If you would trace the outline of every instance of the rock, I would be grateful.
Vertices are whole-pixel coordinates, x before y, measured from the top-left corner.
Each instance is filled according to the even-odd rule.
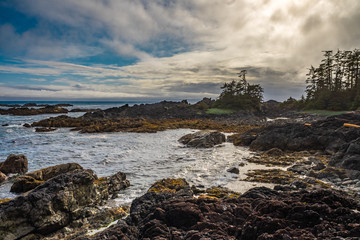
[[[329,163],[329,165],[340,167],[347,169],[360,171],[360,138],[356,139],[343,145],[339,151],[334,155]]]
[[[305,174],[309,171],[309,167],[304,165],[299,164],[295,164],[295,165],[288,168],[287,171],[289,171],[300,174]]]
[[[7,178],[7,177],[4,173],[0,172],[0,183],[4,182]]]
[[[3,115],[14,115],[25,116],[29,115],[48,114],[53,114],[64,113],[68,113],[68,110],[64,108],[58,106],[54,106],[48,105],[42,108],[27,108],[30,106],[26,105],[25,107],[25,105],[22,107],[15,107],[7,109],[0,109],[0,114]]]
[[[1,172],[5,174],[16,173],[24,173],[28,171],[28,161],[26,157],[27,156],[21,155],[10,154],[5,161],[1,164],[0,169]]]
[[[25,126],[23,127],[29,128],[32,126],[28,123],[26,123],[22,125]]]
[[[9,126],[9,124],[4,124],[1,126],[5,127]]]
[[[345,144],[357,138],[360,134],[360,128],[349,128],[343,127],[344,123],[349,123],[358,124],[360,121],[360,113],[351,113],[337,116],[332,116],[325,119],[314,122],[309,127],[299,123],[273,124],[258,129],[254,129],[239,136],[237,142],[242,144],[249,145],[252,150],[266,151],[272,148],[278,148],[282,150],[299,151],[308,150],[322,151],[332,153],[336,152]]]
[[[222,239],[316,239],[335,239],[339,236],[344,238],[355,239],[360,237],[358,220],[360,216],[359,209],[360,205],[358,200],[342,192],[338,192],[333,190],[299,191],[281,193],[267,188],[255,188],[236,198],[194,198],[190,196],[176,196],[165,193],[159,193],[149,192],[135,200],[131,207],[130,216],[125,220],[94,236],[89,236],[82,238],[90,240],[105,239]]]
[[[82,169],[82,168],[79,164],[75,163],[69,163],[65,164],[62,164],[46,168],[32,172],[30,172],[22,176],[17,177],[11,187],[10,192],[20,193],[28,191],[40,185],[51,178],[52,178],[61,174],[66,173],[72,171],[76,169]]]
[[[284,153],[281,149],[277,148],[273,148],[271,149],[270,149],[264,152],[264,154],[265,154],[273,156],[283,156],[284,154]]]
[[[52,127],[46,128],[48,127],[44,127],[40,128],[35,128],[35,132],[51,132],[56,130],[56,128],[50,128]]]
[[[208,148],[223,143],[225,140],[225,135],[219,132],[215,131],[200,131],[193,134],[188,134],[180,138],[179,141],[189,147],[202,148]]]
[[[91,170],[77,169],[74,171],[59,175],[49,180],[24,196],[20,196],[10,201],[0,204],[0,239],[18,239],[32,233],[44,235],[47,235],[56,231],[83,217],[86,213],[86,209],[90,207],[94,207],[105,202],[109,197],[121,189],[128,187],[129,183],[125,178],[125,174],[120,172],[111,177],[98,178]]]
[[[231,168],[226,171],[234,174],[239,174],[240,172],[238,168],[234,167]]]

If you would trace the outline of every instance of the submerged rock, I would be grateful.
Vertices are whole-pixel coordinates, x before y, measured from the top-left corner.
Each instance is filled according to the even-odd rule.
[[[25,174],[16,178],[10,190],[11,192],[20,193],[28,191],[40,185],[51,178],[52,178],[61,174],[66,173],[72,171],[76,169],[82,169],[82,168],[79,164],[75,163],[69,163],[65,164],[62,164],[46,168]]]
[[[215,131],[200,131],[193,134],[188,134],[180,138],[179,141],[189,147],[202,148],[208,148],[222,143],[225,142],[225,135],[219,132]]]
[[[56,128],[52,128],[48,127],[50,128],[44,127],[40,127],[42,128],[35,128],[35,131],[38,132],[51,132],[56,130]]]
[[[10,154],[4,162],[0,164],[0,171],[5,174],[16,173],[24,173],[28,171],[28,161],[25,155],[20,155]]]
[[[126,178],[125,174],[120,172],[110,177],[99,178],[90,170],[78,169],[71,172],[59,175],[52,178],[24,196],[20,196],[10,201],[0,204],[0,239],[17,239],[32,234],[39,234],[46,235],[54,232],[68,225],[74,221],[83,217],[89,207],[94,207],[105,202],[110,196],[115,194],[120,190],[130,186]]]

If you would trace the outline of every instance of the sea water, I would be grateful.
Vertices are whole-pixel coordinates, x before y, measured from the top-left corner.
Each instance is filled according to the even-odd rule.
[[[58,115],[47,114],[48,115],[17,116],[0,115],[0,161],[4,161],[9,154],[23,154],[28,158],[29,166],[29,171],[33,171],[58,164],[75,162],[87,169],[92,169],[99,177],[112,175],[119,171],[125,172],[131,184],[129,188],[119,194],[117,201],[121,203],[129,203],[135,198],[145,193],[152,183],[163,178],[185,178],[189,183],[200,187],[223,186],[236,179],[237,175],[230,173],[226,170],[237,165],[251,154],[246,148],[237,147],[230,143],[225,143],[213,148],[203,149],[186,148],[177,140],[186,134],[195,132],[198,130],[186,129],[168,130],[155,133],[126,133],[122,132],[112,133],[81,133],[65,128],[60,128],[53,132],[41,133],[35,132],[34,128],[26,128],[21,125]],[[105,109],[111,107],[118,107],[125,103],[97,103],[91,102],[78,104],[74,103],[73,108],[98,108]],[[9,192],[12,183],[6,182],[0,186],[0,198],[12,198],[17,196]],[[85,113],[67,113],[67,115],[75,117],[80,116]],[[10,126],[1,126],[8,123]]]

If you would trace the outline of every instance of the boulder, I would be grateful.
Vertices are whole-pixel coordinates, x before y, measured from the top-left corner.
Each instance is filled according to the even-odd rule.
[[[25,174],[16,178],[10,190],[11,192],[20,193],[28,191],[40,185],[51,178],[52,178],[61,174],[66,173],[72,171],[76,169],[82,169],[82,168],[79,164],[75,163],[65,163],[67,164],[62,164],[46,168]]]
[[[96,175],[91,170],[77,169],[76,170],[54,177],[24,196],[20,196],[12,200],[0,204],[0,239],[18,239],[26,236],[30,234],[39,234],[46,235],[54,232],[83,217],[90,207],[94,207],[105,202],[110,197],[115,194],[120,190],[130,186],[126,178],[125,174],[120,172],[110,177],[105,177],[98,179]]]
[[[4,173],[0,172],[0,183],[4,182],[7,178],[7,177]]]
[[[0,171],[5,174],[16,173],[24,173],[28,171],[28,161],[25,155],[20,155],[10,154],[7,158],[1,165],[0,167]]]
[[[225,141],[225,135],[217,131],[200,131],[193,134],[188,134],[180,138],[179,141],[189,147],[202,148],[209,148],[222,143]]]
[[[229,169],[228,168],[227,172],[235,174],[239,174],[240,172],[238,168],[234,167],[233,167]]]

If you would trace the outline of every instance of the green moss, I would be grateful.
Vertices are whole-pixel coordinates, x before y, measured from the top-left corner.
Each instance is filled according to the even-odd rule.
[[[207,110],[206,113],[211,114],[219,114],[217,115],[226,114],[230,114],[234,112],[234,110],[228,109],[212,108],[211,108]]]
[[[320,110],[305,110],[307,111],[302,111],[302,113],[315,114],[323,116],[331,116],[343,114],[349,112],[347,111],[336,111]]]

